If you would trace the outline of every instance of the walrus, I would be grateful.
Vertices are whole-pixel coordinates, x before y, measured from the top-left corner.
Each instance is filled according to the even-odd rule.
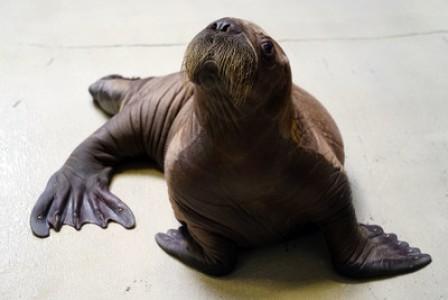
[[[327,110],[311,95],[293,83],[289,61],[279,44],[262,29],[249,21],[233,18],[222,18],[212,23],[195,36],[187,47],[182,70],[166,76],[142,78],[128,78],[118,75],[104,76],[88,88],[93,100],[101,109],[112,117],[74,150],[65,163],[51,178],[31,213],[31,230],[37,237],[48,237],[52,227],[57,232],[64,224],[79,229],[87,222],[106,228],[111,220],[127,228],[135,227],[135,219],[129,207],[108,190],[109,183],[118,164],[133,159],[151,160],[165,175],[171,204],[180,227],[155,235],[156,242],[165,252],[198,271],[215,276],[226,275],[236,268],[238,252],[243,248],[252,248],[283,241],[311,224],[321,230],[326,241],[335,270],[341,275],[356,278],[398,275],[417,270],[431,263],[431,257],[397,238],[396,234],[386,234],[380,226],[358,223],[353,205],[349,181],[344,166],[344,147],[340,132]]]

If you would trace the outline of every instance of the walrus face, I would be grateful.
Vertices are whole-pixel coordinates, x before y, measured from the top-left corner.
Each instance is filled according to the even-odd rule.
[[[220,94],[232,99],[235,104],[245,103],[249,99],[269,98],[272,94],[287,93],[290,89],[291,77],[288,59],[279,45],[258,26],[245,20],[230,18],[222,18],[212,23],[194,37],[187,48],[184,61],[184,66],[190,80],[208,92],[215,94]]]

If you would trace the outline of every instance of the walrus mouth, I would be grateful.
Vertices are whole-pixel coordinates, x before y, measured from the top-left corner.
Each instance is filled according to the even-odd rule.
[[[203,63],[199,65],[193,75],[192,80],[197,83],[201,85],[207,86],[211,86],[219,80],[219,68],[215,60],[208,59]]]
[[[257,61],[257,57],[248,39],[241,33],[234,35],[217,35],[212,33],[206,29],[197,35],[190,43],[187,48],[184,60],[184,67],[189,78],[193,82],[207,89],[213,89],[222,93],[226,93],[237,101],[245,99],[253,84],[256,70]]]

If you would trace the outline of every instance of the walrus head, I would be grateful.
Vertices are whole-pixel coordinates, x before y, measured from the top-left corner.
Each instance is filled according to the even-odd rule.
[[[291,88],[291,73],[288,59],[278,43],[259,27],[251,22],[234,18],[222,18],[212,23],[194,37],[187,48],[184,61],[184,67],[190,80],[208,94],[217,95],[229,99],[237,108],[249,103],[252,108],[268,101],[277,102],[289,95]]]

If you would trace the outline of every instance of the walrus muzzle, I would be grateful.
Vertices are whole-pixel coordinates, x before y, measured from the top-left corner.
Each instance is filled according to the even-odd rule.
[[[251,89],[253,85],[256,72],[257,60],[257,56],[247,37],[242,33],[232,35],[212,32],[207,28],[194,38],[190,43],[187,48],[184,60],[184,67],[190,80],[195,83],[206,89],[230,98],[237,102],[244,101]]]

